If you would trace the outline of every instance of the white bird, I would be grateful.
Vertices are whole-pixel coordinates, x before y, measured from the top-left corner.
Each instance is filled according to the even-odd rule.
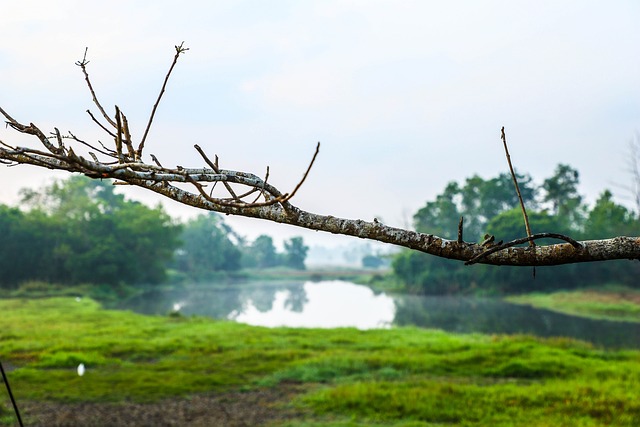
[[[85,372],[85,365],[82,363],[80,363],[77,368],[77,372],[79,376],[83,376]]]

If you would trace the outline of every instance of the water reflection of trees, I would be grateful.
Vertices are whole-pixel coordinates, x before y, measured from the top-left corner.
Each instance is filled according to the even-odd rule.
[[[284,307],[295,312],[302,312],[305,304],[309,301],[302,282],[275,283],[262,283],[250,285],[244,284],[231,285],[227,287],[209,286],[204,285],[192,286],[177,290],[161,291],[154,290],[144,293],[119,304],[117,308],[128,309],[145,314],[167,314],[174,310],[174,305],[179,304],[181,313],[187,315],[199,315],[222,319],[226,319],[233,313],[242,313],[251,303],[259,312],[267,312],[272,310],[278,292],[285,292]]]
[[[612,322],[580,318],[528,307],[505,303],[499,300],[458,297],[428,297],[402,295],[393,297],[396,307],[394,325],[413,325],[462,333],[474,332],[492,334],[528,334],[545,337],[572,337],[610,348],[640,348],[640,323]],[[242,313],[251,305],[261,312],[271,311],[276,300],[284,293],[284,308],[301,313],[309,300],[303,283],[263,283],[231,285],[227,287],[211,286],[193,286],[181,290],[163,291],[151,291],[125,302],[118,307],[146,314],[166,314],[172,311],[176,303],[181,304],[180,312],[186,315],[197,315],[225,319],[234,313]]]
[[[296,283],[276,284],[265,284],[249,289],[244,289],[241,293],[241,298],[244,304],[252,303],[255,308],[261,312],[267,312],[272,310],[278,293],[285,293],[284,307],[291,311],[298,312],[302,312],[305,304],[309,301],[303,283],[297,281]],[[243,309],[247,306],[243,304]]]
[[[396,312],[394,325],[412,325],[442,329],[448,331],[466,333],[470,332],[516,334],[528,334],[545,337],[571,337],[590,342],[598,346],[617,348],[621,347],[636,348],[640,347],[640,324],[627,322],[614,322],[589,319],[565,315],[545,310],[539,310],[531,307],[505,303],[499,300],[456,297],[431,297],[399,296],[395,298]]]
[[[276,293],[279,289],[274,286],[261,286],[247,290],[243,290],[241,299],[243,302],[242,308],[245,308],[247,303],[251,302],[258,311],[263,312],[267,312],[272,309]]]
[[[284,307],[294,312],[302,312],[305,304],[309,302],[305,289],[303,285],[298,285],[300,286],[290,287],[287,291],[287,296],[284,303]]]

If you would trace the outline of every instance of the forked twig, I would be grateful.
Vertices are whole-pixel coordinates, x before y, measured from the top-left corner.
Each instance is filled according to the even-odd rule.
[[[531,228],[530,227],[528,217],[523,200],[516,177],[511,161],[507,145],[507,144],[504,126],[501,129],[501,139],[502,139],[507,159],[511,174],[520,204],[523,214],[525,225],[526,231],[528,236],[532,236]],[[530,246],[536,246],[532,238],[529,242]]]
[[[94,103],[102,114],[106,121],[112,126],[116,129],[116,124],[109,116],[99,102],[93,88],[87,71],[86,66],[89,62],[86,58],[88,50],[86,46],[83,58],[81,61],[77,61],[75,64],[80,67],[85,77],[85,80],[89,88]]]
[[[215,173],[220,173],[218,166],[218,159],[216,155],[216,163],[212,162],[204,152],[199,145],[195,144],[194,147],[203,158],[208,165],[213,169]],[[239,200],[238,196],[237,196],[232,188],[228,182],[222,182],[229,193],[234,199]]]

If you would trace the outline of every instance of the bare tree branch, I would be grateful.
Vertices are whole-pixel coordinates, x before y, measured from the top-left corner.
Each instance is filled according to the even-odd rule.
[[[16,120],[0,107],[0,113],[4,116],[9,127],[20,133],[35,136],[46,150],[13,146],[0,141],[0,162],[12,165],[25,164],[83,174],[92,178],[111,178],[119,184],[126,184],[144,188],[179,202],[196,208],[234,215],[256,218],[308,229],[369,239],[392,244],[446,258],[464,261],[468,264],[478,263],[496,265],[523,266],[540,266],[621,259],[640,259],[640,237],[618,237],[610,239],[578,242],[567,236],[551,233],[532,234],[527,225],[527,237],[489,247],[463,241],[463,218],[459,222],[457,240],[449,240],[433,235],[387,226],[377,221],[370,222],[317,214],[305,211],[291,204],[291,200],[305,182],[319,153],[319,143],[301,179],[289,193],[284,193],[268,182],[269,168],[264,179],[250,173],[219,168],[217,156],[213,162],[197,144],[196,149],[208,167],[202,168],[166,167],[152,154],[152,164],[142,162],[142,151],[157,108],[160,102],[170,76],[180,54],[187,50],[182,45],[176,46],[176,54],[155,104],[139,147],[134,150],[127,117],[116,107],[115,121],[106,116],[92,88],[86,69],[86,56],[77,63],[82,69],[95,103],[116,132],[111,132],[90,114],[92,120],[113,139],[114,148],[104,147],[100,150],[73,135],[65,137],[55,128],[52,134],[58,146],[54,146],[40,129],[32,123],[25,125]],[[569,242],[543,246],[517,247],[520,243],[531,242],[542,237],[554,237]],[[214,198],[212,190],[207,188],[209,182],[212,186],[221,181],[229,195]],[[89,159],[75,153],[72,146],[73,142],[87,146],[92,150]],[[246,188],[242,191],[235,191],[230,184]],[[191,186],[177,186],[176,183],[185,183]],[[257,198],[249,199],[254,193],[258,194]],[[504,130],[502,136],[506,146]]]

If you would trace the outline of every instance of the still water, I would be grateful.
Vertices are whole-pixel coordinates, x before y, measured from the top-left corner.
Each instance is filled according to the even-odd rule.
[[[463,333],[477,332],[491,334],[528,334],[545,337],[569,337],[591,342],[595,345],[610,348],[640,348],[640,323],[606,321],[586,319],[508,303],[499,300],[470,297],[446,297],[376,294],[368,287],[343,281],[322,281],[293,283],[254,282],[224,286],[192,286],[177,290],[148,292],[122,303],[117,307],[147,314],[165,314],[175,310],[185,315],[199,315],[232,320],[253,325],[273,327],[278,326],[331,328],[336,327],[354,327],[363,329],[410,325]]]

